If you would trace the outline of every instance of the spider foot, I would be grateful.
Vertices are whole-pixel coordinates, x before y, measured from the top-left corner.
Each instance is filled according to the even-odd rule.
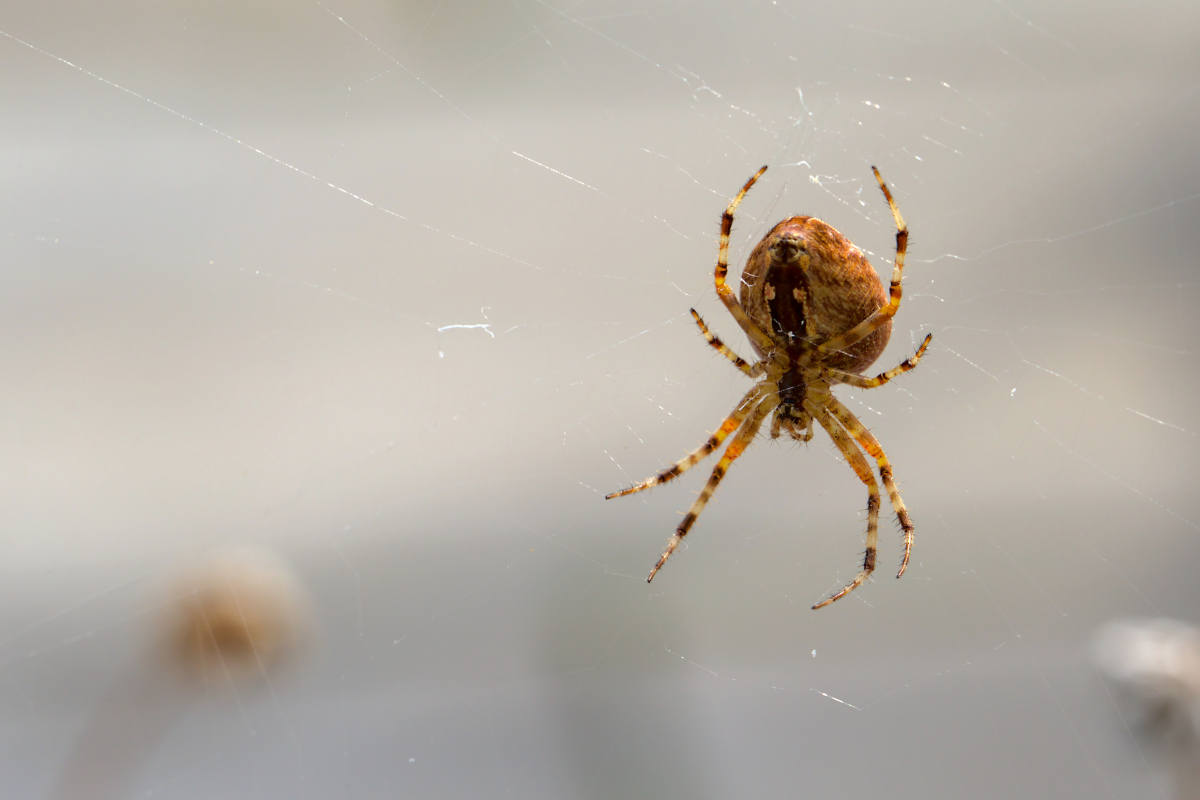
[[[612,499],[638,492],[647,488],[657,485],[658,481],[651,480],[636,484],[626,489],[606,495],[605,500]]]
[[[830,604],[846,595],[864,583],[871,573],[868,571],[861,571],[853,581],[838,592],[825,600],[813,606],[813,610],[820,609]]]
[[[914,529],[911,524],[903,527],[904,535],[904,550],[901,564],[895,578],[899,578],[903,576],[909,563],[912,548],[914,541]]]
[[[864,556],[863,567],[853,581],[838,592],[825,600],[813,606],[813,610],[824,607],[843,597],[864,583],[873,572],[875,566],[876,554],[874,546],[868,546]]]
[[[649,574],[647,578],[647,583],[651,582],[657,573],[677,548],[682,538],[677,532],[671,539],[667,547],[659,560]]]

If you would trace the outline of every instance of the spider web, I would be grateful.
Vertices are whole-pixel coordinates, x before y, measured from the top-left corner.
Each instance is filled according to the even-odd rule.
[[[881,793],[910,797],[1169,796],[1159,762],[1132,742],[1108,687],[1087,659],[1092,631],[1113,616],[1197,617],[1196,411],[1198,172],[1197,8],[1164,1],[1141,13],[1086,4],[803,5],[798,3],[250,2],[47,3],[0,11],[4,160],[0,437],[2,768],[15,796],[46,796],[94,715],[126,709],[138,766],[119,797],[714,796]],[[760,164],[770,168],[739,210],[729,260],[735,277],[752,245],[782,216],[808,213],[835,225],[890,275],[894,229],[869,167],[879,166],[911,228],[904,298],[881,370],[903,361],[928,332],[934,341],[917,370],[876,391],[837,390],[888,451],[918,531],[909,573],[894,581],[900,534],[884,523],[874,581],[818,613],[808,608],[853,577],[863,544],[866,492],[821,431],[807,447],[761,438],[730,472],[683,547],[650,587],[643,581],[713,462],[658,490],[604,503],[603,495],[649,475],[703,442],[750,384],[699,337],[689,307],[743,357],[751,351],[711,288],[720,211]],[[209,693],[170,720],[138,721],[146,687],[136,679],[165,573],[222,546],[247,544],[280,553],[307,587],[319,634],[304,666],[259,692]]]

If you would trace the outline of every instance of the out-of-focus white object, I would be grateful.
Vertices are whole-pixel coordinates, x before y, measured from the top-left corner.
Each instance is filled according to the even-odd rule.
[[[54,800],[109,800],[127,796],[142,769],[170,728],[203,692],[241,692],[272,679],[300,656],[311,639],[312,619],[305,591],[290,569],[273,553],[257,548],[243,547],[210,555],[176,573],[156,595],[160,611],[151,630],[146,656],[112,686],[83,729],[49,796]]]
[[[1200,800],[1200,630],[1179,621],[1166,619],[1119,620],[1108,623],[1098,631],[1094,643],[1094,658],[1101,672],[1116,685],[1123,714],[1144,741],[1163,748],[1171,762],[1175,777],[1177,797],[1181,800]]]

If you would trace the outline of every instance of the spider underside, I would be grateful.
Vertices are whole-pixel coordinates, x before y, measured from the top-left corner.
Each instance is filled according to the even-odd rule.
[[[896,222],[896,257],[888,294],[863,254],[831,226],[812,217],[793,217],[780,222],[756,246],[743,273],[740,302],[726,282],[729,238],[736,209],[766,168],[752,176],[723,213],[718,261],[713,275],[717,294],[750,341],[760,360],[751,363],[740,357],[711,332],[694,308],[691,312],[707,342],[750,378],[761,378],[702,446],[652,478],[607,496],[606,500],[648,489],[675,478],[715,451],[731,434],[735,434],[695,502],[684,517],[646,581],[651,581],[688,533],[729,468],[755,438],[770,415],[772,439],[785,434],[802,443],[812,439],[814,422],[825,430],[868,490],[868,528],[861,570],[849,584],[812,608],[827,606],[864,583],[876,565],[880,501],[879,484],[864,453],[874,459],[903,533],[904,551],[897,578],[906,572],[915,532],[893,477],[891,465],[877,439],[831,392],[833,385],[844,384],[866,389],[879,387],[916,366],[933,337],[928,334],[913,356],[896,367],[869,379],[861,374],[881,355],[890,335],[891,321],[899,307],[908,231],[892,195],[875,167],[871,167]]]

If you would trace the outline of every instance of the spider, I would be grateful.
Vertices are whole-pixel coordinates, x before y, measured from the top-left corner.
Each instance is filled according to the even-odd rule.
[[[884,351],[902,295],[901,281],[909,232],[891,194],[875,166],[873,172],[897,225],[896,252],[889,297],[864,254],[831,226],[813,217],[795,216],[778,223],[753,249],[743,273],[739,300],[727,284],[729,237],[737,207],[767,167],[761,167],[729,204],[722,218],[719,254],[714,275],[716,292],[761,359],[751,365],[712,333],[694,308],[690,312],[707,342],[750,378],[761,378],[702,446],[657,475],[606,497],[610,499],[638,492],[672,480],[715,451],[730,434],[737,432],[647,579],[649,583],[683,541],[729,468],[755,438],[768,416],[773,416],[769,435],[774,439],[785,433],[800,443],[812,440],[814,421],[824,429],[868,490],[868,520],[866,546],[860,571],[849,584],[812,608],[827,606],[863,584],[875,569],[880,501],[879,486],[863,451],[874,459],[903,533],[904,551],[897,578],[904,574],[911,554],[915,531],[893,478],[891,465],[878,441],[844,404],[831,395],[833,385],[843,384],[866,389],[879,387],[917,366],[933,335],[927,335],[913,356],[896,367],[871,378],[861,375]]]

